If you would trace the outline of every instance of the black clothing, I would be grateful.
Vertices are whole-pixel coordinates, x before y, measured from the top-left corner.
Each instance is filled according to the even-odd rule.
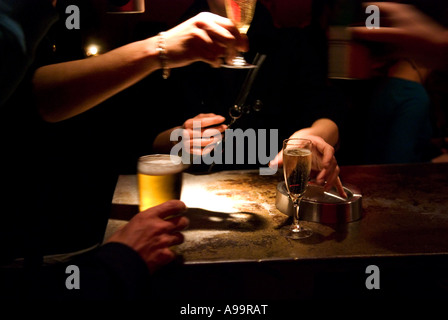
[[[344,102],[339,93],[330,86],[327,80],[327,53],[325,32],[315,20],[306,28],[275,28],[268,10],[258,1],[253,21],[248,33],[250,51],[244,55],[250,63],[257,53],[266,55],[266,59],[260,69],[247,101],[248,106],[253,106],[258,99],[263,103],[259,112],[249,107],[250,113],[242,116],[234,125],[233,129],[239,128],[243,130],[278,129],[278,149],[270,153],[275,155],[281,149],[282,141],[299,129],[311,126],[314,121],[321,118],[328,118],[342,126]],[[168,80],[169,86],[177,88],[179,94],[168,96],[167,118],[177,116],[178,125],[200,113],[214,113],[225,116],[230,123],[229,109],[234,104],[248,71],[222,68],[213,68],[204,63],[196,63],[184,68],[173,70]],[[197,1],[184,16],[183,20],[190,18],[200,12],[209,10],[205,1]],[[242,168],[232,165],[221,167],[228,169]]]
[[[110,299],[131,300],[143,298],[149,295],[148,287],[150,278],[147,266],[135,251],[120,243],[109,243],[97,249],[79,256],[67,263],[59,263],[48,266],[40,266],[32,268],[0,268],[0,299],[5,300],[96,300],[105,300]],[[74,272],[69,272],[68,266],[76,266],[78,270],[79,287],[71,288]]]
[[[51,37],[46,37],[42,42],[37,54],[37,60],[13,95],[5,102],[0,111],[0,144],[3,152],[0,161],[2,172],[2,190],[0,236],[0,297],[6,299],[101,299],[114,298],[133,299],[144,295],[148,285],[149,271],[145,263],[135,251],[123,244],[115,243],[102,246],[74,258],[66,263],[43,265],[44,256],[74,252],[102,243],[117,176],[116,165],[108,141],[107,129],[112,130],[114,122],[101,117],[102,108],[57,124],[44,123],[39,116],[32,95],[31,78],[35,69],[41,65],[62,61],[63,57],[68,60],[74,59],[54,50]],[[65,268],[69,265],[77,265],[80,273],[80,289],[67,290],[65,283],[68,276]],[[7,81],[9,75],[2,70],[2,81]],[[66,44],[78,43],[80,52],[80,43],[69,39]],[[34,54],[34,46],[31,53],[26,55],[30,60]],[[37,15],[29,23],[41,17]],[[20,66],[29,66],[29,61]],[[2,61],[6,64],[11,61]]]

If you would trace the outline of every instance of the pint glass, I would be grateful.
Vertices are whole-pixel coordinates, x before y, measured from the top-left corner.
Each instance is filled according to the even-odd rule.
[[[140,157],[138,161],[138,169],[137,167],[138,180],[140,212],[152,207],[173,199],[180,199],[181,188],[182,184],[182,173],[184,166],[181,161],[181,158],[176,156],[171,156],[168,154],[154,154]]]

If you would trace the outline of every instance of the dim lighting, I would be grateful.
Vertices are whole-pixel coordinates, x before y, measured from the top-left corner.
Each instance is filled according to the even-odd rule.
[[[145,0],[108,0],[108,6],[107,13],[116,14],[124,14],[141,13],[145,12]]]
[[[86,56],[90,57],[91,56],[97,56],[99,53],[99,47],[97,45],[91,44],[93,45],[89,45],[86,49]]]

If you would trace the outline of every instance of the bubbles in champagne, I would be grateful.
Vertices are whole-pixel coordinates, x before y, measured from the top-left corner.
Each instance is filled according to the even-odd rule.
[[[247,31],[252,21],[255,9],[256,4],[256,0],[225,0],[227,15],[236,25],[241,33],[245,34]]]
[[[308,184],[311,168],[311,151],[307,149],[301,148],[288,148],[284,150],[283,159],[283,163],[286,185],[291,197],[296,198],[302,196],[305,191]]]

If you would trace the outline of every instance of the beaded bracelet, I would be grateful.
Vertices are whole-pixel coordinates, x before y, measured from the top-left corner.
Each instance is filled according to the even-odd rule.
[[[166,52],[166,40],[165,36],[166,32],[160,32],[159,35],[157,51],[158,53],[163,73],[162,75],[163,79],[167,79],[170,75],[170,70],[167,66],[167,60],[168,60]]]

